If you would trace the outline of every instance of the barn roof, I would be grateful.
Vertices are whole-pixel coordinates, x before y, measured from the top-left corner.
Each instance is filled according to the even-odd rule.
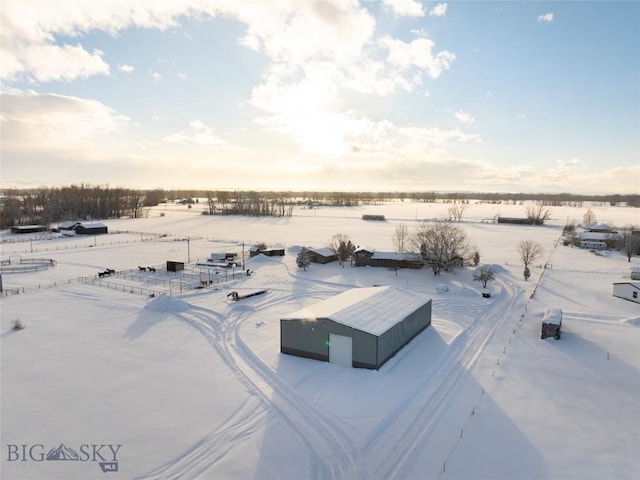
[[[323,318],[327,318],[339,323],[373,335],[380,335],[412,313],[430,301],[430,299],[422,294],[411,292],[391,286],[373,287],[354,288],[286,316],[283,320],[305,319],[312,320]]]
[[[310,248],[309,251],[325,257],[330,257],[334,255],[336,255],[335,254],[334,250],[328,247],[323,247],[319,248]]]
[[[105,224],[101,223],[82,223],[81,226],[86,229],[92,229],[105,228],[106,226]]]
[[[421,261],[422,259],[421,255],[416,253],[406,252],[389,252],[375,251],[372,256],[372,259],[404,261]]]

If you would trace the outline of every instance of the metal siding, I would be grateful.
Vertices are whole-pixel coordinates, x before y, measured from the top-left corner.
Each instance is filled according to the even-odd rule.
[[[354,365],[365,365],[375,367],[376,363],[376,349],[377,337],[335,322],[329,319],[319,319],[315,321],[306,321],[294,319],[281,320],[281,352],[295,355],[328,360],[329,354],[328,342],[330,333],[352,337],[352,357]],[[307,352],[307,355],[301,355],[300,352]]]
[[[378,339],[378,355],[376,363],[378,369],[387,361],[391,358],[417,335],[431,324],[431,308],[432,302],[430,301],[382,334]]]
[[[378,369],[423,330],[431,324],[431,311],[432,303],[430,299],[428,302],[378,337],[374,335],[340,324],[332,320],[324,318],[311,321],[293,319],[281,320],[281,352],[304,357],[328,361],[329,357],[329,348],[327,344],[330,333],[352,337],[352,358],[354,367]]]

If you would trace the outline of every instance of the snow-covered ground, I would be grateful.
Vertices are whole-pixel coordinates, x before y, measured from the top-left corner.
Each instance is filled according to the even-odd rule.
[[[413,229],[418,220],[443,216],[450,205],[402,203],[350,208],[296,209],[292,218],[213,217],[200,215],[201,208],[170,205],[153,208],[146,219],[105,220],[111,234],[99,237],[34,239],[3,234],[2,260],[53,259],[56,265],[41,271],[2,274],[4,289],[15,293],[1,298],[1,387],[2,479],[140,478],[291,479],[623,479],[640,478],[640,304],[612,297],[612,282],[629,280],[630,266],[640,266],[640,257],[628,261],[620,252],[593,253],[559,244],[563,224],[571,220],[581,223],[586,208],[552,207],[552,219],[543,227],[489,224],[494,215],[524,216],[523,205],[470,204],[462,225],[481,255],[481,264],[493,264],[499,277],[490,284],[492,298],[483,298],[469,268],[435,277],[429,269],[395,271],[379,268],[313,264],[304,272],[294,264],[300,246],[323,247],[334,233],[345,233],[357,244],[391,252],[393,231],[400,222]],[[378,371],[357,369],[280,354],[280,318],[352,287],[388,284],[433,297],[433,323]],[[194,274],[195,280],[213,281],[207,288],[190,290],[187,282],[164,270],[167,259],[194,264],[214,252],[237,252],[241,260],[244,243],[246,276],[242,270]],[[525,283],[516,244],[525,238],[540,241],[546,252],[533,266],[531,279]],[[599,221],[613,225],[640,224],[639,210],[619,207],[591,207]],[[545,309],[558,306],[564,310],[563,338],[540,340],[540,323]],[[248,257],[248,247],[257,241],[286,247],[286,257]],[[269,292],[234,303],[226,298],[230,291],[248,292],[266,288]],[[107,269],[119,272],[91,285],[80,281]],[[73,456],[70,449],[79,454],[76,461],[46,461],[46,454]],[[362,213],[386,215],[385,222],[362,221]],[[10,325],[18,318],[27,328],[14,332]],[[118,472],[103,473],[100,464],[111,469],[116,459]],[[138,266],[156,266],[157,273],[141,272]]]

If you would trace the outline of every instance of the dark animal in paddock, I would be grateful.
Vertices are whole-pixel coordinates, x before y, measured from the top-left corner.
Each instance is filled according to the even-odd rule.
[[[138,266],[140,272],[141,271],[146,271],[146,267]]]
[[[110,275],[115,274],[115,270],[111,269],[108,269],[105,271],[109,273],[107,274]]]
[[[154,273],[156,272],[156,268],[154,267],[147,267],[147,270],[150,272]]]
[[[110,276],[111,274],[115,274],[115,270],[111,269],[106,269],[103,271],[98,273],[98,276],[101,277]]]

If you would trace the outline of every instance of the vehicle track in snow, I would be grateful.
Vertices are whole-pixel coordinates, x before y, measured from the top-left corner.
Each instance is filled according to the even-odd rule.
[[[310,458],[310,478],[344,479],[351,478],[366,478],[368,473],[360,471],[367,464],[360,461],[358,449],[351,440],[355,434],[345,429],[345,425],[336,418],[300,399],[291,386],[286,383],[251,350],[242,340],[239,334],[240,326],[246,318],[246,310],[231,313],[225,316],[203,307],[191,306],[188,310],[177,314],[180,318],[196,327],[205,337],[227,365],[251,393],[259,397],[264,404],[278,412],[283,422],[287,424],[302,444],[306,445]],[[194,472],[201,472],[212,466],[220,451],[229,448],[219,445],[216,435],[212,433],[186,454],[172,463],[153,473],[150,479],[169,478],[195,478],[190,476]],[[268,300],[257,297],[252,303],[252,311],[261,306],[288,301],[293,297],[284,291],[275,290],[270,292]],[[245,421],[241,419],[233,425],[232,431],[244,431],[251,430],[260,417],[255,416]]]
[[[282,278],[268,274],[258,283],[270,285],[268,295],[244,300],[241,308],[234,309],[235,302],[228,302],[228,311],[224,314],[206,308],[190,305],[189,309],[179,314],[181,318],[198,328],[227,365],[251,393],[279,414],[283,421],[306,448],[310,458],[309,479],[379,479],[405,478],[411,471],[416,459],[436,425],[455,389],[474,364],[495,331],[506,322],[519,316],[518,304],[523,292],[498,279],[505,293],[486,306],[469,301],[434,300],[434,307],[460,318],[463,329],[436,362],[426,370],[420,381],[365,436],[328,411],[306,401],[244,342],[240,334],[241,325],[252,313],[301,297],[325,297],[343,290],[346,285],[309,282],[309,290],[292,293],[289,288],[279,287]],[[257,428],[263,416],[256,414],[248,418],[240,417],[210,434],[181,458],[157,471],[150,478],[186,478],[212,467],[222,454],[233,447],[233,442],[243,438],[241,433]],[[226,438],[232,446],[220,444]],[[222,432],[238,432],[238,437]]]
[[[518,304],[523,292],[498,279],[506,293],[506,298],[491,305],[449,345],[446,352],[425,374],[421,382],[408,397],[378,424],[367,436],[364,442],[362,454],[372,466],[371,470],[381,479],[406,478],[410,473],[416,458],[438,421],[447,405],[453,391],[474,364],[497,329],[506,322],[519,316]]]

